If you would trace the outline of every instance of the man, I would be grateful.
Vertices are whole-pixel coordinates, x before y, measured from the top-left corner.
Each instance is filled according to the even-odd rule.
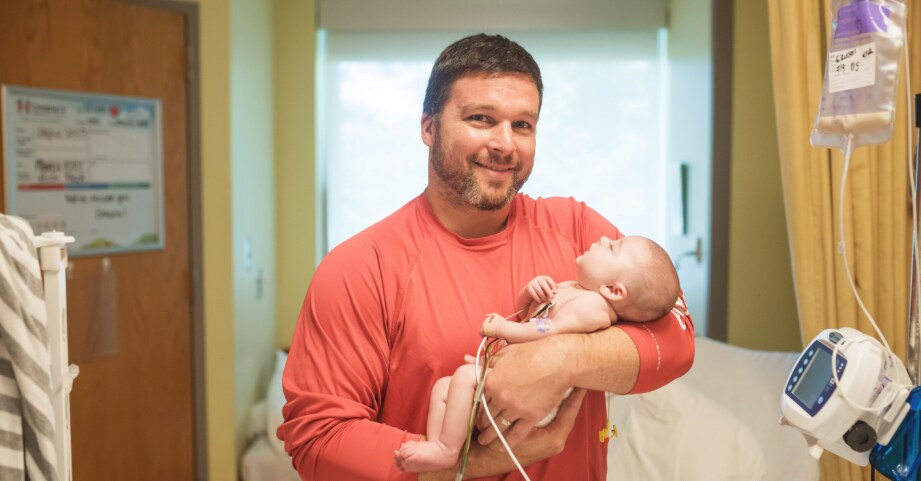
[[[536,128],[543,95],[539,67],[521,46],[501,36],[474,35],[457,41],[440,54],[432,71],[423,107],[422,140],[429,148],[428,184],[424,193],[381,222],[351,238],[329,253],[314,275],[300,315],[284,375],[285,421],[277,430],[303,480],[431,480],[455,478],[451,470],[416,475],[401,472],[392,464],[393,452],[404,442],[418,440],[425,431],[430,388],[438,378],[450,374],[479,343],[477,331],[486,312],[514,313],[518,287],[538,274],[558,278],[575,278],[575,258],[602,236],[617,239],[623,234],[594,211],[571,198],[532,199],[518,192],[533,168]],[[487,402],[514,451],[532,480],[603,480],[606,472],[606,444],[598,441],[606,420],[603,391],[642,392],[658,388],[687,371],[693,359],[693,326],[680,300],[677,309],[661,319],[643,324],[621,324],[590,334],[565,334],[503,348],[494,356],[486,388]],[[466,471],[467,478],[521,479],[509,457],[497,447],[495,431],[484,428],[472,446]],[[557,405],[568,387],[578,388],[563,404],[555,421],[541,429],[533,426]]]

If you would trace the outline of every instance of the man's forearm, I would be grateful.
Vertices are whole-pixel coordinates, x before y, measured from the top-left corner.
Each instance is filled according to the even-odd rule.
[[[586,334],[572,334],[555,336],[563,343],[568,354],[569,365],[568,374],[572,386],[593,390],[620,393],[628,393],[636,383],[640,365],[639,354],[633,341],[624,331],[614,326],[602,330]]]

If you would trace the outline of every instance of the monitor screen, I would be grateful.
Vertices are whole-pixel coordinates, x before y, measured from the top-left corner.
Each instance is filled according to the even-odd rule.
[[[800,379],[792,390],[793,395],[797,397],[800,401],[811,409],[814,407],[817,400],[830,380],[832,376],[831,353],[822,348],[817,348],[817,352],[806,367]]]

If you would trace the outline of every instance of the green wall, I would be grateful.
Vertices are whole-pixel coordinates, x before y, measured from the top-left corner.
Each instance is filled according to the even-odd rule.
[[[237,479],[236,461],[234,445],[235,433],[233,391],[233,306],[228,300],[232,298],[231,213],[228,207],[232,201],[230,177],[230,0],[202,0],[197,2],[199,6],[201,117],[202,177],[203,271],[206,414],[206,427],[209,480],[216,481]]]
[[[731,172],[729,263],[727,302],[728,306],[728,339],[730,343],[746,347],[771,350],[800,350],[801,346],[794,293],[780,173],[780,166],[773,103],[767,4],[765,0],[753,1],[735,1],[733,36],[732,147]]]
[[[275,62],[274,66],[275,112],[276,189],[275,198],[277,282],[275,343],[279,348],[289,346],[300,307],[316,264],[316,225],[315,130],[315,69],[316,49],[315,0],[275,0]]]

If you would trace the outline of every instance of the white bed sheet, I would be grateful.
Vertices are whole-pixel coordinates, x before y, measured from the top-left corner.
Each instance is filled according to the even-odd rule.
[[[243,455],[241,466],[241,476],[243,481],[299,481],[299,476],[293,467],[289,456],[279,453],[271,447],[265,436],[260,436],[250,446]]]
[[[766,481],[818,481],[820,465],[810,455],[803,435],[797,429],[780,425],[780,398],[789,372],[798,357],[799,352],[774,352],[746,349],[705,338],[697,338],[694,365],[684,377],[653,393],[631,396],[614,396],[611,417],[616,426],[628,428],[621,435],[632,436],[631,430],[659,432],[656,437],[637,433],[638,440],[614,439],[609,450],[609,481],[629,479],[616,474],[631,471],[651,459],[659,464],[643,468],[659,477],[646,479],[674,479],[684,481],[703,481],[753,478],[732,478],[731,473],[740,473],[738,466],[728,466],[720,456],[747,457],[749,463],[756,463],[759,456],[753,456],[752,448],[757,449],[765,464],[764,474],[754,477]],[[710,462],[714,471],[708,476],[705,471],[691,469],[682,476],[681,467],[695,466],[699,462]],[[670,411],[672,431],[666,429],[663,410],[657,412],[656,407]],[[743,433],[738,426],[744,426],[755,438]]]

